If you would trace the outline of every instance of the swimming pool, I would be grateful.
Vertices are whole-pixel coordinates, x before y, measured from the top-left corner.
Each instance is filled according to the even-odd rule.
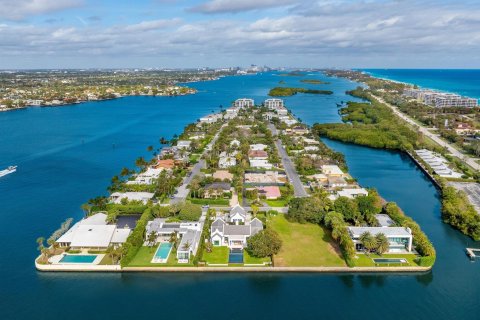
[[[229,263],[234,264],[243,264],[243,250],[241,249],[231,249],[229,256]]]
[[[377,264],[391,264],[396,263],[401,264],[408,263],[406,259],[402,258],[377,258],[372,260]]]
[[[170,243],[161,243],[157,249],[153,257],[152,262],[153,263],[166,263],[167,261],[172,248],[172,244]]]
[[[60,263],[70,263],[75,264],[80,263],[84,264],[89,263],[93,263],[97,257],[97,255],[70,255],[66,254],[68,255],[64,255],[59,262]]]

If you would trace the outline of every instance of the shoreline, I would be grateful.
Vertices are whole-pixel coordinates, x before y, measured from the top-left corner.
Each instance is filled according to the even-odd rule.
[[[147,272],[152,273],[156,272],[161,273],[213,273],[217,272],[224,273],[325,273],[350,274],[373,273],[398,273],[402,274],[421,273],[425,273],[431,271],[434,266],[424,267],[352,267],[281,267],[224,267],[122,267],[119,265],[96,265],[92,266],[74,265],[48,265],[40,264],[35,261],[35,268],[41,272],[109,272],[124,273]]]

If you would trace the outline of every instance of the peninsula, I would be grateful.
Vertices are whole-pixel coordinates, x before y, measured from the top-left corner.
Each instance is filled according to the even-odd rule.
[[[305,88],[283,87],[275,87],[270,90],[268,95],[271,96],[290,96],[294,95],[298,93],[315,94],[320,94],[329,95],[333,94],[333,91],[327,90],[305,89]]]
[[[135,169],[124,168],[120,174],[112,179],[108,197],[98,196],[82,206],[86,217],[72,226],[69,218],[48,239],[38,238],[40,254],[35,263],[37,269],[43,271],[169,271],[299,272],[416,272],[429,270],[435,262],[435,249],[417,224],[403,213],[397,204],[384,201],[374,189],[363,189],[348,172],[343,156],[331,150],[315,137],[316,132],[293,117],[280,99],[267,99],[259,106],[249,97],[236,100],[230,108],[201,118],[195,123],[189,124],[178,138],[162,141],[163,145],[150,160],[137,159]]]

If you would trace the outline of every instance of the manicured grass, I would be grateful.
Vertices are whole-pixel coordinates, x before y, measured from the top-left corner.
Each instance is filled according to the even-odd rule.
[[[203,260],[204,260],[209,264],[228,264],[229,252],[229,250],[227,246],[219,246],[217,247],[213,247],[211,252],[210,253],[205,250],[203,253]]]
[[[108,254],[106,254],[102,259],[99,264],[100,265],[112,265],[113,263],[110,255]]]
[[[268,226],[278,232],[283,242],[281,252],[274,257],[275,266],[346,266],[339,250],[331,237],[330,232],[315,224],[306,223],[306,224],[293,223],[286,220],[284,215],[280,214],[270,219]]]
[[[388,267],[411,266],[419,266],[414,260],[418,257],[414,254],[386,254],[380,255],[372,253],[368,255],[361,253],[357,254],[358,258],[355,261],[357,267],[374,267],[376,266],[374,262],[373,259],[382,258],[402,258],[407,260],[408,264],[379,264],[377,266],[382,267]]]
[[[131,267],[162,267],[171,266],[184,267],[193,266],[193,262],[183,264],[185,263],[178,264],[176,258],[176,250],[172,249],[172,250],[168,258],[167,263],[150,263],[154,255],[158,245],[153,247],[142,246],[139,250],[137,254],[132,260],[128,266]]]
[[[188,199],[191,203],[201,205],[205,205],[224,206],[229,206],[229,199],[203,199],[191,198],[189,197]]]
[[[278,199],[276,200],[265,200],[265,203],[272,207],[284,207],[288,205],[289,199]]]
[[[271,263],[271,259],[268,257],[262,258],[258,258],[250,256],[246,250],[244,250],[244,264],[258,264]]]

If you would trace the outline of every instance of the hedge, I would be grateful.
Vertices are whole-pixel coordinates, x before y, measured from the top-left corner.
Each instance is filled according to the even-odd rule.
[[[123,245],[122,249],[123,253],[122,258],[120,262],[121,266],[124,267],[128,265],[132,260],[135,256],[143,244],[144,240],[144,235],[146,226],[148,221],[153,218],[153,216],[151,208],[147,208],[143,213],[139,220],[137,222],[135,229],[131,233],[127,239],[127,240]]]

